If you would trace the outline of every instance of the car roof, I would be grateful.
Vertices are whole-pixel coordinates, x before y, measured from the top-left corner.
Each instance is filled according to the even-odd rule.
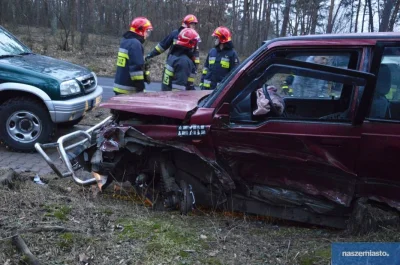
[[[353,40],[352,42],[357,39],[362,40],[379,40],[383,39],[386,40],[391,39],[396,40],[400,40],[400,32],[374,32],[370,33],[351,33],[329,34],[324,34],[304,35],[298,36],[280,37],[270,40],[266,40],[261,43],[269,45],[276,42],[299,41],[311,41],[309,40],[316,41],[336,41],[340,40],[344,42],[347,40]]]

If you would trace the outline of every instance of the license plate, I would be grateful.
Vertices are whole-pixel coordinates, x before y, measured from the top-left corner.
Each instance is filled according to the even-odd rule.
[[[85,111],[87,111],[95,108],[101,103],[102,97],[101,95],[92,100],[88,101],[85,102]]]
[[[94,107],[96,107],[100,104],[102,100],[102,96],[101,95],[97,97],[96,96]]]

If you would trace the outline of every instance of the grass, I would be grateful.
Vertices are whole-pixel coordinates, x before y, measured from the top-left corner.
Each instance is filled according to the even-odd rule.
[[[72,233],[64,233],[59,236],[60,239],[58,243],[59,247],[65,249],[71,249],[74,244],[76,236]]]
[[[163,218],[152,217],[150,218],[139,217],[134,219],[121,219],[116,222],[124,228],[119,232],[118,237],[119,240],[139,240],[143,246],[145,259],[152,260],[155,254],[160,260],[178,256],[184,259],[189,257],[190,255],[187,250],[198,252],[207,248],[206,243],[199,241],[199,237],[189,225],[180,220],[170,220]]]
[[[46,205],[43,207],[47,213],[44,215],[47,216],[54,217],[62,221],[66,221],[68,220],[68,216],[71,212],[72,208],[70,206],[60,205]]]
[[[300,258],[299,263],[301,265],[305,265],[324,264],[328,264],[331,258],[331,249],[330,247],[328,248],[324,248],[315,250],[310,253],[306,254]]]
[[[106,208],[108,209],[104,209],[103,212],[105,215],[110,216],[114,213],[112,209]]]

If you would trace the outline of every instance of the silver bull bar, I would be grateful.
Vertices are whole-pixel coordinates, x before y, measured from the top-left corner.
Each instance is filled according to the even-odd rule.
[[[44,144],[36,143],[34,146],[35,148],[57,175],[61,178],[69,177],[72,176],[74,181],[78,184],[83,186],[95,184],[97,183],[97,179],[95,177],[85,180],[80,179],[76,176],[71,163],[67,155],[67,151],[72,149],[80,145],[92,142],[91,141],[91,133],[102,126],[113,117],[109,116],[101,122],[90,128],[85,131],[81,130],[72,132],[68,134],[62,136],[56,141],[58,142]],[[44,150],[48,149],[56,147],[61,159],[67,168],[67,172],[62,173],[57,167],[51,158],[47,154]],[[79,137],[80,135],[86,138],[81,140],[66,147],[64,147],[64,142]]]

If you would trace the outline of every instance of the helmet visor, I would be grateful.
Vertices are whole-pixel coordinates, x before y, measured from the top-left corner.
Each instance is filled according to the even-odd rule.
[[[150,29],[149,29],[145,31],[145,37],[147,38],[151,36],[151,34],[152,30]]]

